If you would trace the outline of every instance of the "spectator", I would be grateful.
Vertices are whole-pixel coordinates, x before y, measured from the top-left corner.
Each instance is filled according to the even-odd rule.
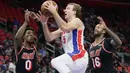
[[[12,72],[15,73],[16,73],[15,70],[16,66],[11,62],[10,61],[8,69]]]
[[[122,73],[128,73],[127,69],[123,66],[121,71],[119,72]]]
[[[11,71],[7,69],[7,70],[4,71],[4,73],[14,73],[12,72]]]
[[[14,25],[18,30],[20,22],[15,18],[14,17],[13,23]]]
[[[7,31],[9,32],[13,32],[13,23],[10,18],[8,18],[7,23]]]
[[[14,34],[18,29],[20,27],[20,23],[15,17],[13,22],[14,26],[13,24]]]
[[[7,69],[7,65],[4,59],[2,66],[1,64],[1,66],[2,70],[6,70]]]
[[[0,65],[0,73],[3,73],[3,71]]]

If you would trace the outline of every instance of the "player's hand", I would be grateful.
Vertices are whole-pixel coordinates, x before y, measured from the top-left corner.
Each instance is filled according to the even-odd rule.
[[[34,19],[35,20],[37,20],[37,17],[35,12],[31,12],[30,17]]]
[[[27,10],[29,9],[25,10],[25,16],[24,14],[25,20],[25,22],[29,22],[30,11]]]
[[[107,27],[102,17],[98,16],[97,18],[99,19],[99,24],[103,25],[103,29],[106,29]]]
[[[39,11],[39,13],[36,13],[34,14],[35,18],[43,24],[47,24],[49,17],[47,17],[44,15]]]
[[[57,10],[57,5],[54,6],[52,2],[51,1],[47,1],[49,2],[46,2],[45,7],[43,7],[53,14],[55,14],[57,12],[56,8]]]

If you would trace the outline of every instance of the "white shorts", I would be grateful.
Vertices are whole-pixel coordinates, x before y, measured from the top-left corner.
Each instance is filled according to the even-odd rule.
[[[76,73],[85,73],[86,70],[88,66],[88,60],[89,62],[88,57],[88,53],[86,52],[84,56],[84,57],[81,58],[74,61],[72,59],[68,54],[64,54],[53,59],[52,59],[51,63],[53,67],[59,71],[61,73],[69,73],[67,72]]]

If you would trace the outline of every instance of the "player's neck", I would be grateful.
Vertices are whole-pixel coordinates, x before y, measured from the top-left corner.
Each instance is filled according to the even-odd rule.
[[[32,47],[32,43],[26,42],[25,40],[24,45],[25,47],[30,48]]]
[[[73,16],[69,18],[68,17],[67,22],[71,22],[72,20],[76,18],[76,16]]]
[[[94,43],[94,44],[98,44],[104,39],[104,35],[99,35],[101,36],[96,37]]]

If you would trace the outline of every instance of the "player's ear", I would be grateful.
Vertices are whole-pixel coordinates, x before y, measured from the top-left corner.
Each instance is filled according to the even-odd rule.
[[[74,11],[75,16],[76,15],[76,11]]]
[[[107,33],[106,32],[103,28],[103,34]]]

